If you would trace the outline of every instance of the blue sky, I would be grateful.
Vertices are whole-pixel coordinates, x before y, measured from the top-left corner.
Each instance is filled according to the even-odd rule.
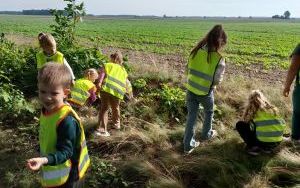
[[[247,16],[271,16],[277,14],[281,15],[285,10],[289,10],[293,17],[300,17],[300,4],[299,0],[85,0],[86,9],[88,13],[102,15],[118,15],[122,14],[147,15],[154,15],[161,16],[164,14],[171,16]],[[64,4],[63,0],[0,0],[0,10],[11,10],[34,9],[63,8]]]

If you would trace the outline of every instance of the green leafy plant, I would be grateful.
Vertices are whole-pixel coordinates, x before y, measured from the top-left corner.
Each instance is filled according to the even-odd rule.
[[[165,84],[164,83],[161,92],[160,90],[159,97],[161,98],[162,106],[163,110],[169,111],[169,112],[173,118],[174,117],[180,115],[180,116],[183,115],[183,110],[185,107],[185,93],[181,88],[177,87],[171,87]]]
[[[57,23],[49,26],[53,29],[53,34],[56,38],[59,46],[64,48],[68,47],[73,46],[75,39],[75,29],[77,24],[81,21],[83,16],[85,15],[84,4],[83,2],[79,4],[76,4],[75,0],[65,0],[63,1],[67,2],[67,6],[62,10],[50,9],[51,14],[55,17],[55,22]]]
[[[21,118],[20,115],[24,116],[28,115],[27,112],[33,114],[35,110],[32,106],[27,103],[24,97],[22,92],[16,88],[13,84],[9,83],[9,78],[8,78],[4,75],[2,71],[0,71],[0,78],[1,82],[0,89],[0,104],[1,102],[0,111],[0,120],[12,119]]]
[[[147,82],[142,78],[138,79],[133,81],[135,82],[132,83],[133,87],[137,88],[138,89],[144,88],[147,84]]]
[[[0,37],[0,70],[3,70],[2,75],[8,78],[10,83],[14,84],[18,89],[22,88],[22,92],[26,95],[32,96],[34,90],[36,92],[36,81],[37,71],[35,63],[35,55],[38,50],[31,48],[20,48],[16,45],[6,39],[4,33]]]
[[[104,161],[103,161],[96,157],[91,157],[92,163],[91,171],[89,175],[87,177],[87,183],[88,187],[120,187],[118,188],[128,187],[128,185],[126,182],[117,171],[116,167],[111,164],[111,163]]]
[[[99,50],[95,48],[94,48],[93,48],[73,47],[75,48],[66,49],[64,52],[65,57],[72,68],[74,73],[77,77],[82,75],[83,71],[89,68],[96,68],[96,69],[100,67],[105,63],[109,61],[107,56],[105,55]]]

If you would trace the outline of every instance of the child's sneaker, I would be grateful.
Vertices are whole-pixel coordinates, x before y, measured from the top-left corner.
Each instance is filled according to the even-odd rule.
[[[195,145],[195,146],[189,150],[188,151],[184,151],[185,154],[188,154],[192,153],[194,149],[200,145],[200,142],[197,142],[196,140]]]
[[[97,137],[98,136],[109,137],[110,135],[111,134],[107,131],[103,132],[96,131],[95,133]]]
[[[290,142],[292,140],[291,137],[287,137],[283,136],[282,139],[283,142]]]
[[[121,128],[120,123],[117,123],[113,125],[112,128],[118,130],[122,129]]]
[[[258,156],[260,153],[260,148],[256,146],[254,146],[246,149],[247,153],[254,156]]]
[[[212,139],[218,136],[218,132],[216,130],[212,130],[211,138],[209,139]]]

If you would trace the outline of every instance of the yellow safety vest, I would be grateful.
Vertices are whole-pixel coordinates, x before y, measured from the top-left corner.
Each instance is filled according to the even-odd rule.
[[[42,156],[46,156],[51,153],[56,153],[57,133],[57,127],[59,124],[67,115],[71,114],[75,117],[79,123],[81,121],[75,111],[68,105],[64,105],[64,106],[54,113],[53,114],[45,115],[42,112],[40,119],[39,139],[40,145],[40,151]],[[53,187],[63,185],[68,179],[72,164],[70,159],[63,163],[58,165],[53,166],[47,165],[42,166],[42,172],[41,183],[43,187]],[[80,147],[80,154],[78,167],[79,175],[80,180],[84,176],[90,164],[90,159],[88,153],[84,131],[82,124],[80,123],[81,134],[80,139],[80,146],[75,147]]]
[[[43,51],[41,51],[36,54],[37,64],[37,69],[39,69],[43,67],[43,65],[47,63],[48,62],[55,62],[63,64],[64,62],[64,58],[63,54],[57,51],[56,53],[51,56],[47,57],[49,56],[45,55]]]
[[[123,99],[126,92],[126,80],[128,75],[124,67],[118,64],[114,63],[106,63],[104,65],[106,76],[103,87],[102,86],[102,91],[104,91],[120,99]]]
[[[256,113],[254,118],[253,121],[256,128],[256,135],[258,140],[262,142],[278,142],[282,141],[283,133],[286,125],[284,120],[277,116],[272,113],[260,110]]]
[[[94,83],[89,80],[85,78],[83,78],[76,81],[74,86],[71,90],[71,98],[67,100],[74,103],[80,106],[83,106],[86,102],[89,97],[90,97],[90,93],[88,91],[93,88],[94,88],[96,92],[96,87]]]
[[[216,52],[210,52],[210,62],[207,62],[208,53],[207,50],[203,49],[199,49],[197,53],[194,58],[190,55],[188,64],[187,89],[191,92],[197,95],[206,95],[210,92],[213,82],[215,72],[221,58],[222,58],[220,54]]]

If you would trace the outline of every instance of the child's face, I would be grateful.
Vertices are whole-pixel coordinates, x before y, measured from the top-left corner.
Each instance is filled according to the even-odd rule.
[[[65,88],[64,89],[62,85],[49,85],[41,83],[39,83],[38,86],[39,94],[39,98],[44,108],[49,112],[53,111],[58,108],[62,106],[64,103],[64,98],[66,98],[70,90]]]
[[[98,74],[96,71],[95,73],[90,75],[88,78],[91,82],[96,82],[94,81],[98,78]]]
[[[42,48],[45,54],[47,55],[51,55],[55,54],[56,50],[56,48],[49,46],[42,46]]]

